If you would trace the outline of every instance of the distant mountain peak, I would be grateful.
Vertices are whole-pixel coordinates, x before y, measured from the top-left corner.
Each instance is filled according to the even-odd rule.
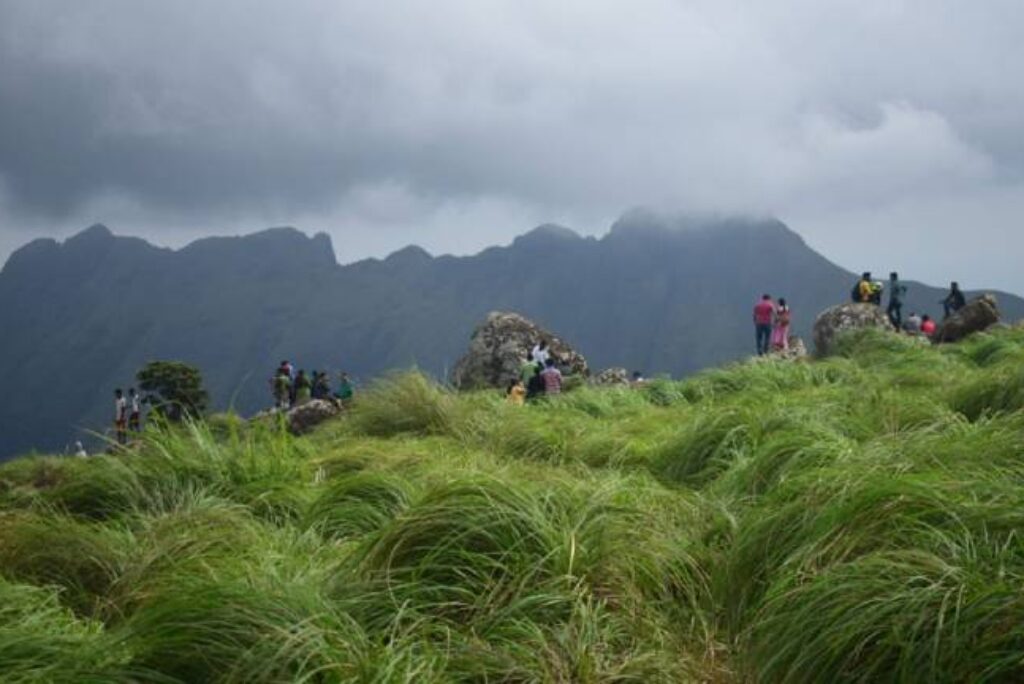
[[[96,223],[65,240],[66,244],[91,241],[106,240],[115,238],[112,232],[106,225],[100,223]]]
[[[433,260],[433,256],[425,249],[417,245],[409,245],[388,255],[384,261],[393,264],[412,264],[429,262]]]
[[[582,239],[580,235],[574,231],[568,228],[557,224],[548,223],[543,224],[524,234],[518,237],[513,241],[513,245],[557,243],[568,240],[573,241]]]

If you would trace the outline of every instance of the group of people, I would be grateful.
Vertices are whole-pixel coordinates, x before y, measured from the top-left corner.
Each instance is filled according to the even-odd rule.
[[[920,315],[912,311],[905,321],[902,314],[907,288],[900,280],[897,272],[891,272],[889,282],[889,299],[886,311],[888,318],[896,330],[918,335],[930,336],[936,332],[937,324],[928,314]],[[871,272],[864,272],[851,293],[853,301],[881,306],[884,289],[882,282],[873,281]],[[956,281],[950,284],[950,291],[942,301],[945,319],[966,305],[966,298]]]
[[[523,405],[528,401],[534,401],[542,397],[561,394],[563,377],[545,340],[541,340],[527,354],[526,360],[521,366],[519,376],[510,380],[506,393],[509,402],[516,405]]]
[[[340,372],[337,386],[332,393],[328,373],[314,370],[308,376],[304,369],[297,369],[289,360],[284,360],[279,365],[270,382],[275,405],[278,410],[285,411],[293,407],[302,405],[315,399],[335,402],[345,406],[353,400],[355,390],[354,383],[346,372]]]
[[[774,302],[771,295],[766,293],[754,307],[753,317],[755,328],[757,355],[763,356],[773,351],[786,351],[789,347],[789,338],[792,316],[790,308],[785,298],[779,298],[778,303]]]
[[[757,355],[762,356],[773,351],[783,351],[788,349],[792,314],[784,298],[780,298],[776,304],[769,294],[764,294],[754,308],[753,317],[755,327]],[[919,315],[914,311],[904,320],[903,308],[908,288],[900,281],[898,273],[891,272],[888,287],[889,296],[886,313],[895,330],[917,335],[931,336],[937,331],[937,324],[928,314]],[[871,272],[864,272],[852,289],[851,298],[853,302],[882,306],[885,286],[882,282],[873,280]],[[966,305],[966,298],[957,282],[952,282],[949,293],[942,301],[944,316],[948,317]]]
[[[121,387],[114,390],[115,404],[115,418],[114,422],[117,444],[126,445],[128,440],[128,432],[138,433],[142,430],[141,407],[141,399],[134,387],[129,389],[126,397]]]

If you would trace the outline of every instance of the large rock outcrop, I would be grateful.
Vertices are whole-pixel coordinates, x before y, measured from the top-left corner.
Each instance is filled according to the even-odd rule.
[[[818,357],[824,357],[830,355],[834,350],[834,345],[840,333],[850,330],[873,328],[892,331],[892,325],[884,311],[878,306],[871,304],[848,303],[827,309],[818,315],[813,326],[813,333],[815,353]]]
[[[974,333],[983,331],[1000,322],[1000,314],[995,296],[986,294],[971,301],[958,311],[954,313],[941,324],[932,337],[933,342],[938,343],[956,342]]]
[[[542,340],[546,341],[551,355],[563,373],[587,376],[589,371],[585,357],[558,337],[519,314],[504,312],[493,312],[474,330],[467,353],[457,361],[451,375],[452,384],[459,389],[472,389],[492,387],[504,387],[510,379],[518,376],[521,367],[533,346]]]

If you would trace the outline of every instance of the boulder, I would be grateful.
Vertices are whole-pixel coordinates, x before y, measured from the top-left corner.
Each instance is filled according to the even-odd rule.
[[[564,374],[587,376],[589,372],[586,359],[563,340],[519,314],[504,312],[493,312],[474,330],[467,353],[455,363],[451,376],[452,385],[460,389],[471,389],[504,387],[511,378],[518,377],[520,369],[532,347],[542,340],[546,341],[552,357]]]
[[[630,373],[624,368],[614,367],[606,369],[595,375],[592,379],[592,384],[607,386],[626,386],[630,385]]]
[[[340,414],[342,410],[338,405],[333,402],[319,399],[314,399],[303,404],[292,408],[286,412],[286,420],[290,432],[297,435],[305,434],[317,425]]]
[[[1000,314],[995,296],[989,294],[985,294],[971,301],[940,324],[932,337],[933,343],[943,343],[956,342],[974,333],[983,331],[1000,322]]]
[[[884,311],[878,305],[855,303],[848,303],[829,308],[817,316],[813,328],[813,334],[816,356],[825,357],[832,353],[837,337],[844,331],[868,328],[874,328],[891,331],[893,327]]]
[[[333,402],[315,399],[306,403],[284,411],[274,408],[259,412],[249,420],[253,422],[272,420],[282,415],[290,432],[297,435],[305,434],[317,425],[340,414],[343,409]]]

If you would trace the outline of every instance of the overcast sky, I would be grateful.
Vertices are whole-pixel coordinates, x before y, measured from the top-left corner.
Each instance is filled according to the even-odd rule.
[[[900,270],[910,277],[1024,291],[1021,251],[1024,242],[1024,3],[1019,0],[450,0],[288,0],[0,0],[0,259],[34,236],[64,237],[94,223],[176,247],[201,235],[245,233],[277,224],[330,233],[340,262],[387,253],[412,242],[434,252],[471,253],[552,220],[587,234],[602,234],[624,210],[641,205],[666,211],[769,214],[780,217],[828,257],[852,269]]]

